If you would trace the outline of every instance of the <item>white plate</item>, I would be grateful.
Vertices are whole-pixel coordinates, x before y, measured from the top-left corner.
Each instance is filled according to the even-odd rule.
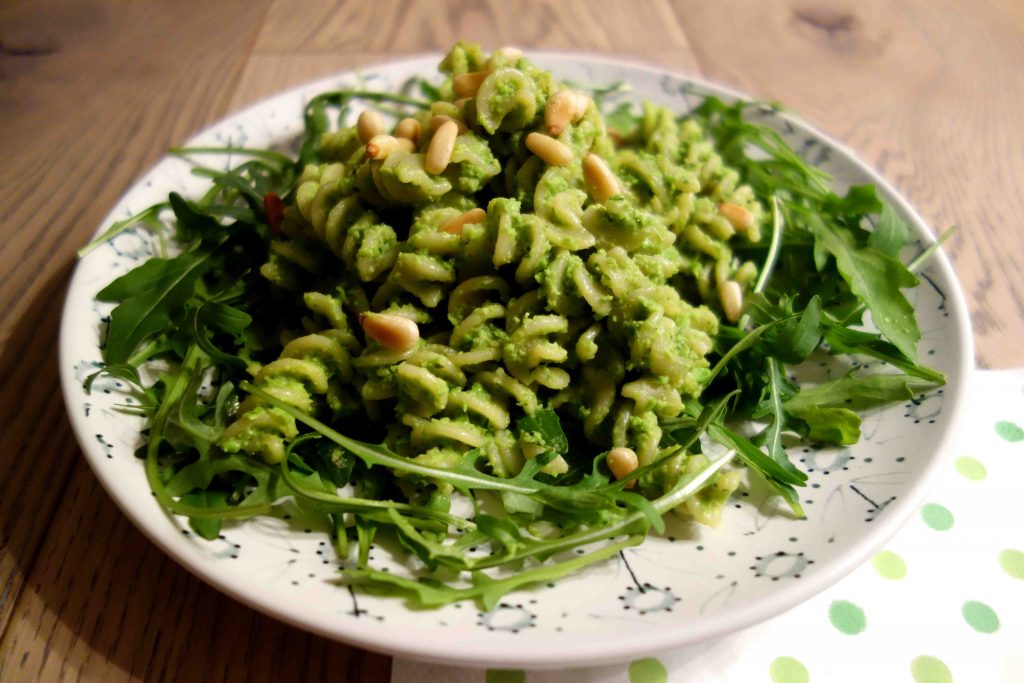
[[[304,629],[370,649],[437,662],[484,667],[513,666],[531,668],[597,664],[636,657],[728,633],[781,612],[829,586],[871,556],[920,505],[952,443],[964,409],[966,381],[974,356],[966,306],[948,261],[940,254],[922,272],[922,285],[910,293],[924,333],[919,349],[923,361],[948,374],[949,384],[914,401],[867,415],[862,442],[849,449],[790,448],[791,457],[809,474],[809,486],[801,492],[808,518],[796,521],[754,491],[731,502],[720,529],[696,528],[676,523],[669,537],[649,537],[644,544],[555,584],[513,594],[486,614],[468,602],[433,611],[411,611],[397,600],[365,596],[335,584],[337,563],[316,524],[285,508],[278,516],[225,527],[222,539],[208,543],[189,531],[185,520],[169,517],[154,501],[135,451],[142,422],[115,409],[125,399],[116,380],[98,380],[91,395],[84,393],[81,381],[99,365],[101,328],[111,307],[94,302],[96,291],[153,254],[148,234],[131,230],[93,252],[79,264],[70,287],[62,321],[60,364],[66,404],[81,446],[97,476],[123,511],[162,549],[201,578],[244,603]],[[188,145],[286,145],[302,131],[302,105],[316,93],[358,83],[380,90],[394,89],[412,75],[436,74],[437,59],[430,56],[369,68],[304,86],[237,113],[196,136]],[[683,112],[707,93],[733,100],[735,93],[651,68],[594,58],[538,53],[531,57],[561,78],[598,85],[622,80],[633,85],[631,98],[652,100]],[[779,129],[795,149],[833,174],[839,189],[851,183],[874,183],[925,243],[933,241],[922,220],[891,186],[836,142],[794,118],[765,110],[759,116]],[[166,198],[170,190],[197,197],[205,187],[182,160],[165,158],[122,198],[100,228]],[[373,561],[387,561],[379,548]]]

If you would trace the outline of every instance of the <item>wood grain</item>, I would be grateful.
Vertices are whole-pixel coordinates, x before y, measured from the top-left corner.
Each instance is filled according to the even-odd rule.
[[[697,64],[689,45],[666,0],[644,3],[638,8],[628,3],[595,3],[582,0],[505,2],[454,2],[408,3],[401,0],[383,0],[373,3],[343,2],[336,6],[312,0],[273,4],[237,90],[233,105],[238,108],[293,86],[341,71],[426,52],[443,53],[458,39],[476,41],[491,49],[506,45],[521,45],[539,49],[601,53],[647,61],[679,72],[697,74]]]
[[[708,77],[739,88],[759,97],[779,101],[845,142],[879,170],[905,194],[937,232],[954,225],[960,229],[947,248],[967,296],[975,332],[977,363],[982,367],[1010,367],[1024,365],[1024,348],[1015,332],[1024,328],[1024,231],[1017,227],[1024,212],[1024,194],[1020,190],[1024,167],[1024,81],[1019,74],[1024,61],[1024,4],[991,0],[943,4],[940,12],[926,1],[845,0],[750,3],[739,0],[714,3],[674,0],[673,4],[695,52],[702,72]]]
[[[0,292],[0,371],[6,390],[0,393],[0,415],[6,436],[0,462],[4,476],[0,481],[0,623],[6,623],[21,581],[29,567],[78,454],[61,406],[55,359],[60,305],[77,246],[82,245],[133,178],[162,154],[170,142],[196,126],[222,115],[228,99],[221,79],[238,77],[239,54],[203,46],[220,42],[241,50],[237,26],[227,2],[208,24],[193,14],[190,20],[156,4],[126,3],[125,8],[86,2],[73,4],[55,3],[0,7],[0,112],[0,145],[7,159],[0,169],[0,184],[7,198],[0,216]],[[177,44],[165,30],[175,22],[194,35],[200,47]],[[214,70],[205,78],[199,65]]]
[[[112,504],[80,457],[59,397],[55,349],[61,304],[75,249],[91,234],[120,194],[170,147],[230,111],[293,85],[348,68],[417,53],[442,51],[460,37],[487,45],[596,52],[645,61],[725,82],[762,97],[780,100],[846,142],[897,184],[934,226],[961,225],[950,249],[973,308],[979,364],[1000,368],[1024,364],[1024,273],[1019,218],[1024,212],[1024,80],[1024,5],[1013,0],[948,0],[939,12],[930,0],[783,0],[767,3],[666,0],[632,3],[567,0],[482,1],[320,0],[178,1],[40,0],[0,5],[0,182],[7,198],[0,216],[0,418],[5,430],[0,464],[0,680],[97,681],[234,680],[387,681],[390,660],[304,633],[245,608],[193,578],[141,536]]]

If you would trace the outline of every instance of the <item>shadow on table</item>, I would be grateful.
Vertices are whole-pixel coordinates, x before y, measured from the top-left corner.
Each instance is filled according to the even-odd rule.
[[[0,357],[0,421],[6,433],[0,458],[0,620],[6,621],[0,652],[0,680],[53,680],[72,670],[90,680],[129,673],[142,680],[349,681],[389,681],[390,659],[359,651],[301,631],[264,616],[217,592],[177,565],[135,529],[107,495],[80,454],[62,400],[58,372],[57,343],[64,292],[73,264],[69,262],[57,269],[14,324]]]

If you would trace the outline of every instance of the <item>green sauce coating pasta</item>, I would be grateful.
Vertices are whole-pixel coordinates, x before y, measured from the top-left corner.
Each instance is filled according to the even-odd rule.
[[[526,60],[497,53],[489,59],[477,45],[459,42],[442,62],[441,101],[416,116],[424,131],[414,145],[370,159],[351,124],[322,136],[319,163],[306,167],[286,210],[282,229],[261,272],[276,290],[304,312],[300,329],[285,330],[281,358],[251,369],[255,384],[291,406],[332,420],[371,419],[388,424],[385,443],[399,454],[439,467],[454,467],[468,450],[479,449],[494,474],[508,478],[548,448],[522,419],[551,409],[588,440],[595,455],[621,445],[634,449],[642,466],[663,456],[660,421],[678,416],[702,389],[719,317],[718,289],[728,281],[749,287],[757,268],[735,257],[734,243],[759,241],[764,211],[735,172],[725,166],[697,124],[647,103],[635,130],[610,134],[597,107],[586,99],[561,130],[548,130],[544,112],[552,95],[567,88]],[[249,398],[221,439],[223,449],[280,461],[297,427],[287,414]],[[360,330],[359,315],[368,311],[402,316],[418,324],[420,340],[409,349],[388,348]],[[737,474],[722,473],[714,485],[686,503],[686,513],[713,524],[725,499],[738,484]],[[682,474],[700,467],[704,456],[677,454],[641,483],[643,491],[654,496]],[[438,117],[452,117],[462,126],[441,173],[427,171]],[[611,172],[616,191],[601,197],[583,167],[588,155],[597,155]],[[524,143],[531,132],[547,136],[542,143],[559,154],[532,153]],[[479,79],[473,95],[457,97],[455,78]],[[568,461],[559,456],[544,467],[553,477],[567,471]]]

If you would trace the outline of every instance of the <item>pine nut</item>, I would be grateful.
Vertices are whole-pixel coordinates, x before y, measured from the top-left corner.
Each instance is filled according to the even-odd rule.
[[[387,349],[401,351],[407,350],[415,346],[420,337],[418,326],[414,321],[398,315],[382,313],[361,313],[358,319],[361,326],[368,336],[375,340]]]
[[[533,132],[528,134],[525,140],[526,147],[538,157],[550,166],[564,166],[572,163],[573,157],[571,149],[559,141],[549,136],[539,133]]]
[[[497,67],[506,65],[510,65],[516,62],[524,56],[523,51],[515,47],[507,46],[496,50],[491,54],[486,63],[486,67],[492,70]]]
[[[421,124],[417,119],[411,118],[403,118],[396,126],[394,133],[396,137],[403,138],[410,140],[415,144],[419,139],[421,132]]]
[[[357,122],[357,133],[360,140],[364,145],[372,139],[372,138],[385,132],[385,126],[383,118],[380,113],[373,110],[365,110],[359,114]]]
[[[621,193],[621,188],[617,179],[608,167],[604,160],[595,154],[591,153],[584,158],[582,165],[585,180],[592,198],[597,202],[602,203],[613,196]]]
[[[739,205],[730,203],[723,203],[719,205],[719,212],[732,226],[737,231],[746,231],[753,227],[755,223],[755,216],[751,211]]]
[[[436,131],[438,129],[445,123],[449,121],[453,122],[457,125],[459,134],[463,134],[469,131],[468,126],[462,121],[454,117],[442,114],[438,114],[431,117],[430,122],[431,129]]]
[[[559,135],[565,127],[580,120],[585,113],[590,102],[590,98],[571,90],[558,91],[548,99],[545,110],[545,124],[552,135]]]
[[[366,145],[366,153],[369,158],[374,159],[381,159],[385,158],[393,151],[400,150],[412,152],[415,148],[411,139],[394,137],[390,135],[382,134],[373,137]]]
[[[570,124],[574,105],[570,91],[559,91],[550,97],[547,102],[545,109],[545,123],[550,134],[555,135],[559,134]]]
[[[495,51],[495,54],[499,54],[507,60],[517,60],[523,57],[524,53],[520,48],[512,46],[505,46]]]
[[[475,96],[481,85],[490,73],[489,69],[479,71],[469,72],[455,76],[452,83],[455,94],[460,98],[466,98]]]
[[[632,449],[625,447],[617,447],[610,450],[606,457],[606,461],[613,475],[617,480],[621,480],[637,469],[639,464],[637,455]],[[631,482],[626,488],[630,488],[635,482]]]
[[[740,317],[742,313],[743,303],[743,295],[741,286],[735,280],[728,280],[719,287],[719,295],[721,304],[726,317],[731,322],[736,322]]]
[[[426,155],[425,166],[426,172],[437,175],[443,172],[450,163],[459,131],[458,126],[454,121],[445,121],[436,131],[430,142]]]
[[[486,218],[486,213],[484,209],[478,208],[474,208],[447,221],[439,228],[442,232],[461,235],[464,225],[469,224],[482,223]]]

